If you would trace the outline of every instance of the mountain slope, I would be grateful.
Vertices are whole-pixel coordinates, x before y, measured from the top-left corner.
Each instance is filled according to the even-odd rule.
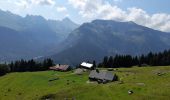
[[[4,27],[0,27],[0,38],[1,36],[0,43],[0,61],[13,60],[11,59],[22,58],[29,58],[33,56],[33,55],[37,55],[40,54],[41,50],[39,52],[35,52],[35,48],[29,48],[35,43],[33,43],[27,40],[29,39],[27,38],[20,33],[14,30]]]
[[[51,56],[57,63],[63,63],[76,64],[82,61],[87,60],[100,60],[105,56],[113,55],[118,54],[127,54],[136,55],[143,54],[147,53],[151,51],[153,52],[157,52],[165,49],[169,49],[170,47],[170,34],[163,32],[162,32],[145,27],[136,24],[132,22],[118,22],[110,20],[95,20],[90,23],[86,23],[82,25],[78,28],[72,32],[63,44],[62,48],[58,49],[58,51],[55,55]]]
[[[22,17],[18,15],[16,15],[12,13],[7,11],[7,12],[0,10],[0,26],[6,27],[20,32],[25,32],[25,34],[28,33],[33,33],[30,35],[40,35],[45,34],[49,36],[51,35],[55,35],[55,37],[57,37],[58,42],[60,42],[66,38],[71,31],[72,31],[79,26],[73,22],[68,18],[66,18],[60,21],[61,20],[47,20],[41,16],[27,15],[26,17]],[[52,38],[50,37],[48,38],[50,39]],[[49,37],[45,37],[47,38]],[[42,33],[43,32],[45,33]]]
[[[39,56],[43,56],[51,54],[51,50],[55,47],[68,36],[71,31],[72,31],[79,26],[73,22],[69,19],[67,18],[60,21],[51,20],[47,20],[44,18],[40,16],[27,15],[26,17],[22,17],[11,13],[9,12],[1,11],[0,9],[0,39],[0,61],[2,61],[1,59],[5,60],[6,61],[19,59],[24,58],[22,59],[33,58]],[[14,40],[9,40],[12,39]],[[19,47],[17,46],[20,45]]]
[[[22,25],[23,19],[19,16],[15,14],[10,13],[12,12],[7,11],[7,12],[0,10],[0,26],[7,27],[9,28],[17,31],[22,29]]]

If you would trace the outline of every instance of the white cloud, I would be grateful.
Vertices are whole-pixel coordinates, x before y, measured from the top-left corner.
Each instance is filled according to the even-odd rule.
[[[67,8],[62,6],[61,7],[57,7],[57,12],[67,12]]]
[[[15,3],[16,5],[22,9],[25,9],[29,7],[29,5],[27,1],[23,0],[22,1],[16,2]]]
[[[53,0],[30,0],[31,1],[31,3],[39,5],[55,5],[55,1]],[[26,0],[28,1],[30,1],[28,0]]]
[[[153,14],[151,15],[149,14],[145,11],[139,8],[134,7],[130,8],[126,9],[128,10],[123,10],[115,5],[112,5],[108,2],[104,0],[68,0],[69,3],[75,8],[79,10],[79,14],[84,18],[89,19],[87,20],[100,19],[111,19],[119,21],[133,21],[137,23],[138,24],[149,27],[155,29],[159,30],[164,31],[170,32],[170,14],[160,13]],[[123,1],[121,0],[114,0],[115,2],[119,1]]]
[[[69,14],[65,14],[64,18],[70,17],[70,15]]]
[[[68,9],[66,7],[62,6],[56,8],[57,12],[61,13],[64,17],[69,17],[70,16],[68,12]]]
[[[122,0],[112,0],[115,2],[122,2]]]
[[[20,7],[27,8],[33,5],[44,5],[42,6],[46,5],[51,6],[55,5],[55,1],[53,0],[21,0],[17,1],[14,3]]]
[[[155,29],[159,30],[164,31],[170,32],[170,16],[169,14],[159,13],[150,15],[143,10],[138,8],[129,8],[127,14],[126,21],[133,21],[141,25],[142,25]]]

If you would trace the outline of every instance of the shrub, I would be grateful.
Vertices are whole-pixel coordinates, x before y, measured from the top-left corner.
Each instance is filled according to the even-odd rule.
[[[119,79],[117,75],[115,73],[114,78],[113,80],[115,81],[118,81]]]

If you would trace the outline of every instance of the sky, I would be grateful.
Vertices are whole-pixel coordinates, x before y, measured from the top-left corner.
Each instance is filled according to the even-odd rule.
[[[115,20],[118,21],[133,21],[138,24],[158,30],[164,31],[166,32],[170,32],[170,10],[169,3],[170,5],[170,0],[0,0],[0,9],[5,11],[9,11],[24,17],[24,16],[29,15],[40,15],[47,19],[61,20],[62,19],[66,17],[70,18],[70,19],[79,24],[81,24],[85,22],[89,22],[95,19]]]

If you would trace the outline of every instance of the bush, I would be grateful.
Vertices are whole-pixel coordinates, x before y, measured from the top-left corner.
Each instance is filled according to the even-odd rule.
[[[115,73],[114,77],[115,78],[112,80],[117,81],[119,80],[117,75]]]

